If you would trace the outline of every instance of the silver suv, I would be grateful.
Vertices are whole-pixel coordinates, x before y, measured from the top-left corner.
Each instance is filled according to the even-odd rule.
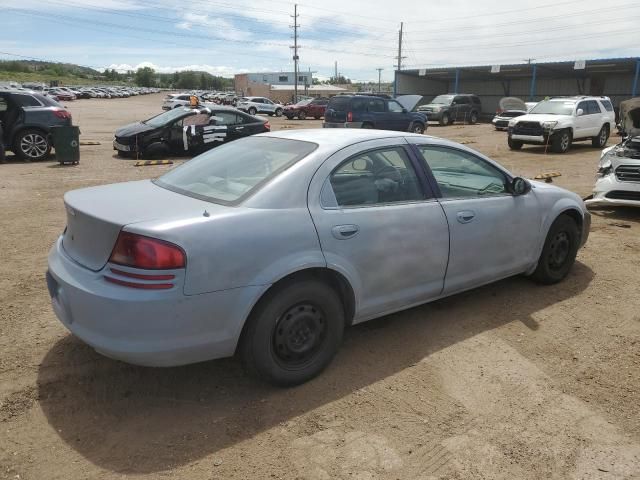
[[[283,106],[275,103],[269,99],[264,97],[244,97],[238,101],[236,108],[255,116],[258,113],[266,113],[271,116],[275,115],[279,117],[283,114]]]
[[[601,148],[606,145],[611,131],[615,124],[615,115],[612,103],[608,97],[580,96],[582,97],[562,97],[548,99],[540,102],[525,115],[513,119],[509,122],[508,133],[508,145],[513,150],[519,150],[525,144],[548,145],[555,153],[566,153],[574,141],[591,140],[594,147]]]

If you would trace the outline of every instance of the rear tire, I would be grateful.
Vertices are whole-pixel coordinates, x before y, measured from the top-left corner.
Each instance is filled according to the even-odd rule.
[[[50,154],[52,146],[48,135],[43,131],[35,129],[26,129],[19,132],[16,137],[14,143],[13,150],[22,160],[26,162],[43,160]]]
[[[474,111],[472,111],[470,116],[469,119],[469,123],[472,124],[472,125],[477,123],[478,119],[478,113]]]
[[[281,117],[283,113],[283,109],[279,108],[277,108],[275,112],[276,117]]]
[[[566,153],[569,149],[571,145],[572,141],[572,134],[570,130],[564,130],[557,133],[553,136],[551,145],[552,147],[552,151],[556,153]]]
[[[537,268],[532,275],[532,278],[539,283],[548,285],[560,282],[566,277],[574,263],[579,246],[580,236],[578,227],[574,219],[564,213],[554,221],[549,230],[539,259]]]
[[[328,284],[312,279],[285,283],[267,294],[254,309],[249,319],[241,340],[239,352],[245,368],[251,373],[275,385],[282,386],[293,386],[307,381],[319,374],[331,362],[341,344],[344,328],[344,309],[339,296]]]
[[[602,148],[606,145],[610,134],[609,127],[606,123],[601,129],[597,136],[592,137],[592,146],[596,148]]]
[[[509,134],[508,139],[508,145],[511,150],[518,150],[522,149],[523,145],[523,141],[513,140],[511,136]]]

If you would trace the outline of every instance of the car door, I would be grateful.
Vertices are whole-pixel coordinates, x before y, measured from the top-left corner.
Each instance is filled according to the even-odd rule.
[[[455,104],[453,108],[454,108],[453,118],[457,121],[461,121],[465,122],[468,121],[470,115],[471,105],[469,98],[465,96],[457,96],[454,100]]]
[[[389,120],[392,126],[393,130],[404,131],[408,131],[411,122],[411,118],[409,114],[406,110],[401,104],[394,100],[389,100],[387,103],[388,106]]]
[[[365,98],[367,112],[366,117],[369,122],[377,129],[392,129],[390,122],[389,116],[387,112],[384,100],[380,98]]]
[[[451,147],[433,144],[427,140],[416,140],[416,145],[438,190],[439,200],[445,212],[450,227],[450,255],[443,294],[450,294],[523,272],[535,263],[538,257],[541,238],[541,216],[538,202],[533,192],[518,196],[509,193],[510,177],[501,169],[487,160],[469,152]]]
[[[574,129],[573,138],[585,138],[589,136],[589,132],[590,122],[593,117],[590,116],[588,112],[588,104],[585,100],[577,103],[574,113]],[[582,114],[578,115],[580,109],[582,110]]]
[[[274,113],[276,109],[276,104],[269,99],[265,98],[263,99],[264,105],[264,111],[267,113]]]
[[[417,172],[415,158],[403,139],[367,141],[348,147],[331,156],[315,173],[309,189],[308,204],[328,266],[342,273],[350,281],[356,295],[356,322],[394,311],[435,298],[441,293],[448,258],[449,236],[447,223],[443,210]]]

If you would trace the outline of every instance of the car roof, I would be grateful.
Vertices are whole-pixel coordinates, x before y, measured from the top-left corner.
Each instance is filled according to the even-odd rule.
[[[340,129],[327,129],[320,128],[314,129],[281,130],[258,135],[263,136],[273,137],[312,142],[322,146],[331,146],[341,148],[356,143],[372,140],[388,138],[406,138],[410,137],[423,138],[437,138],[428,136],[395,131],[368,129],[352,129],[348,128]]]

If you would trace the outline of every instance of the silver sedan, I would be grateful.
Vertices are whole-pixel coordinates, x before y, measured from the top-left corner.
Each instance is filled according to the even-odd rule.
[[[428,136],[383,131],[345,130],[300,130],[258,135],[220,146],[155,179],[81,189],[66,193],[67,227],[50,252],[47,280],[55,314],[70,331],[106,356],[141,365],[174,366],[239,354],[249,369],[276,385],[294,385],[312,378],[330,363],[340,344],[345,327],[431,301],[513,275],[526,274],[547,285],[565,278],[589,233],[590,217],[579,196],[557,187],[516,177],[488,158],[460,144]]]

